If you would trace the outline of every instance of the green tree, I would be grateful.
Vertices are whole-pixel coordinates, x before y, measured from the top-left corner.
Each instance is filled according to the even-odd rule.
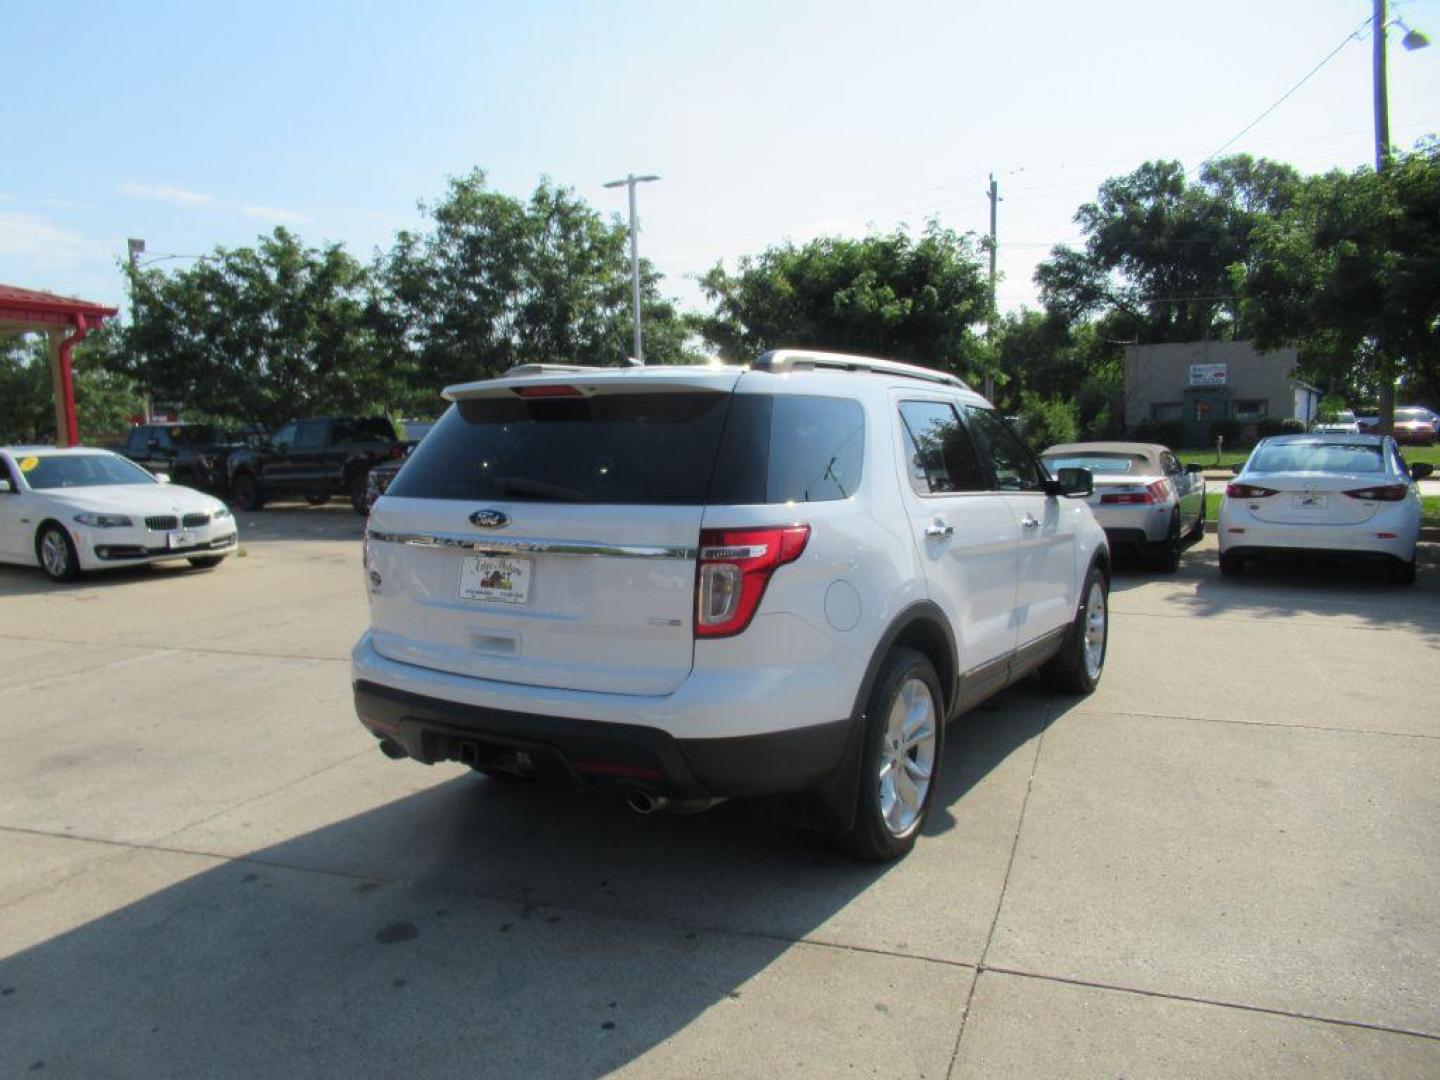
[[[389,293],[383,315],[392,348],[400,350],[395,365],[421,393],[434,395],[446,384],[493,376],[522,361],[609,365],[622,364],[631,351],[630,268],[625,227],[617,220],[606,220],[570,190],[542,182],[527,202],[490,190],[480,169],[452,180],[442,201],[421,207],[432,221],[428,233],[402,231],[378,266]],[[658,294],[659,277],[649,264],[642,264],[642,307],[647,362],[666,363],[696,358],[685,344],[687,328],[673,305]]]
[[[1244,318],[1261,348],[1290,343],[1299,348],[1306,373],[1358,398],[1375,396],[1382,382],[1401,378],[1417,395],[1440,401],[1440,144],[1434,143],[1396,159],[1383,174],[1367,168],[1350,173],[1334,172],[1308,179],[1292,207],[1256,225],[1252,253],[1232,268],[1233,282],[1242,299]]]
[[[50,372],[48,342],[44,334],[0,339],[0,442],[52,442],[55,438],[55,406]],[[106,365],[122,333],[114,323],[106,323],[73,349],[72,358],[77,417],[82,442],[109,439],[124,431],[130,418],[142,410],[142,398],[131,380]]]
[[[1238,308],[1232,291],[1229,266],[1246,258],[1254,226],[1291,204],[1301,183],[1298,174],[1287,165],[1241,155],[1207,162],[1193,182],[1178,161],[1147,162],[1126,176],[1110,178],[1101,185],[1096,201],[1084,204],[1074,217],[1087,237],[1083,251],[1060,245],[1036,272],[1046,308],[1072,321],[1105,314],[1117,335],[1147,343],[1237,337]]]
[[[104,366],[133,378],[157,400],[178,402],[207,416],[273,425],[291,416],[320,412],[362,413],[384,409],[391,395],[391,374],[384,365],[394,354],[379,347],[378,299],[368,270],[337,244],[309,249],[290,231],[279,227],[252,247],[221,249],[190,268],[168,273],[154,268],[131,275],[137,314],[118,356],[112,350]]]
[[[982,362],[982,346],[974,332],[988,310],[988,289],[973,236],[962,236],[932,221],[917,241],[902,231],[859,239],[821,238],[799,247],[788,243],[742,259],[733,275],[717,264],[701,281],[703,292],[715,305],[714,314],[697,320],[702,334],[728,360],[743,360],[774,347],[804,347],[872,354],[972,375]]]

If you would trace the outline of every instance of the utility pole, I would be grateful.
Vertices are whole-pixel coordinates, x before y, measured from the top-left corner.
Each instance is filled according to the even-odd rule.
[[[992,172],[989,177],[988,197],[990,202],[989,257],[989,305],[986,336],[987,345],[993,350],[995,322],[997,307],[996,295],[997,263],[997,205],[999,200],[997,184]],[[987,367],[984,388],[984,395],[993,405],[995,388],[992,368]],[[993,351],[991,357],[993,363]]]
[[[1386,0],[1374,0],[1372,21],[1375,136],[1375,159],[1377,178],[1384,172],[1389,162],[1390,150],[1388,115],[1388,96],[1386,72]],[[1394,372],[1389,357],[1382,354],[1379,358],[1378,426],[1381,433],[1393,434],[1394,412]]]
[[[139,257],[145,250],[146,245],[143,239],[129,238],[127,242],[129,263],[131,272],[132,306],[132,324],[138,328],[139,309],[138,284]],[[144,422],[149,423],[151,419],[152,406],[148,386],[142,382],[142,394]]]
[[[631,255],[632,301],[634,328],[634,359],[643,365],[643,342],[641,322],[641,291],[638,252],[638,225],[636,205],[636,184],[660,180],[658,175],[635,176],[632,172],[626,178],[605,183],[603,187],[612,188],[623,186],[628,187],[630,249]]]

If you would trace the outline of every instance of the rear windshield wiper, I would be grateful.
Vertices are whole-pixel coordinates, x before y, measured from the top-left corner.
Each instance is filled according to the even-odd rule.
[[[576,502],[592,502],[591,497],[575,489],[531,479],[516,477],[495,476],[491,480],[503,495],[530,496],[559,501]]]

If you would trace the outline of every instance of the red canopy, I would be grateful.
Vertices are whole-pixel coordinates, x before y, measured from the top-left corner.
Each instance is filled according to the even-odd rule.
[[[0,283],[0,335],[39,332],[49,335],[51,350],[51,372],[56,406],[57,444],[72,446],[78,444],[79,436],[76,418],[70,350],[104,319],[115,316],[118,309],[87,301]],[[63,334],[67,328],[74,330],[69,335]]]

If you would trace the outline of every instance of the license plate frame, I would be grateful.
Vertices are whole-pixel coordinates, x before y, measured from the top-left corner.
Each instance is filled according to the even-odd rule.
[[[506,556],[468,555],[462,559],[457,593],[461,599],[480,602],[520,605],[527,604],[533,580],[534,559]]]
[[[183,531],[173,531],[166,534],[166,544],[167,550],[173,550],[187,548],[193,546],[197,543],[194,532]]]
[[[1300,510],[1323,510],[1327,508],[1328,493],[1307,492],[1305,493],[1296,493],[1293,497],[1293,506]]]

